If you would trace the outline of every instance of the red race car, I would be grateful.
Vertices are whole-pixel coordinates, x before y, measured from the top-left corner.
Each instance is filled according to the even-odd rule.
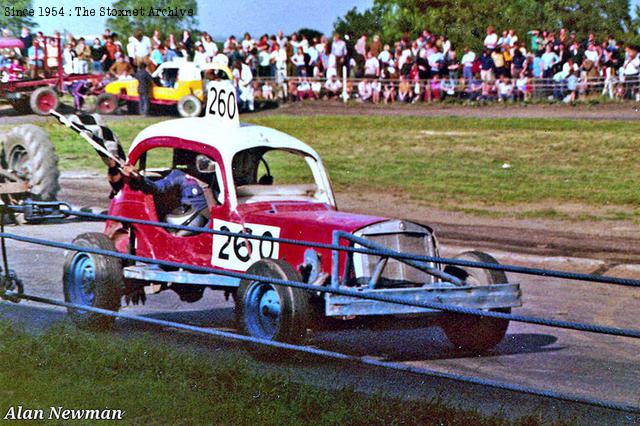
[[[318,154],[303,142],[271,128],[238,123],[235,95],[226,97],[227,104],[220,104],[220,92],[210,93],[206,117],[165,121],[148,127],[137,136],[130,148],[127,160],[152,181],[164,178],[175,170],[180,170],[198,183],[207,197],[207,206],[200,215],[201,225],[211,229],[262,236],[375,248],[382,247],[402,252],[438,256],[438,244],[431,227],[408,221],[338,211],[329,179]],[[304,282],[319,286],[347,287],[359,291],[488,310],[507,311],[522,304],[519,285],[507,282],[504,272],[462,267],[422,263],[355,253],[351,254],[276,242],[126,223],[112,220],[107,222],[104,234],[83,234],[75,239],[76,244],[217,269]],[[81,252],[69,252],[65,262],[64,285],[66,301],[115,310],[120,309],[122,296],[135,301],[144,300],[144,295],[173,289],[186,303],[200,300],[206,288],[224,291],[234,296],[239,327],[247,334],[261,338],[292,342],[300,341],[309,329],[318,329],[337,322],[348,325],[362,322],[348,320],[394,318],[389,324],[417,323],[425,326],[424,317],[439,317],[439,322],[454,345],[479,351],[495,346],[506,334],[508,320],[447,314],[432,310],[338,295],[326,294],[214,274],[191,272],[142,263],[128,264],[117,259]],[[109,215],[178,224],[195,224],[193,212],[168,210],[172,202],[160,196],[126,185],[111,201]],[[70,313],[77,322],[91,326],[111,326],[113,318],[71,309]],[[458,256],[463,259],[496,263],[490,255],[472,250]],[[196,159],[205,156],[209,161],[203,165]]]

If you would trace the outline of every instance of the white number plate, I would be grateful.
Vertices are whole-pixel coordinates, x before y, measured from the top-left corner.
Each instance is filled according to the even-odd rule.
[[[229,125],[239,126],[239,118],[235,87],[228,81],[213,81],[207,84],[207,103],[205,115],[209,120],[214,120],[219,123]]]
[[[250,265],[261,259],[266,258],[278,259],[279,253],[279,243],[274,242],[243,238],[237,236],[213,235],[212,258],[211,264],[214,266],[237,271],[246,271]],[[256,224],[245,224],[245,228],[240,224],[214,219],[213,223],[214,229],[224,231],[238,233],[245,233],[260,236],[279,238],[280,234],[280,228],[278,227]]]

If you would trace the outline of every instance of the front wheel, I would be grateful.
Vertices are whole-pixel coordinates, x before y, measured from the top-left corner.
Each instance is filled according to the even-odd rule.
[[[117,258],[78,251],[71,251],[65,257],[63,277],[63,284],[65,301],[79,305],[88,306],[114,311],[119,310],[123,280],[121,260]],[[68,312],[72,319],[79,327],[88,329],[97,330],[110,329],[113,325],[115,317],[102,315],[97,313],[76,308],[68,308]],[[74,239],[73,244],[83,247],[114,251],[116,251],[115,245],[108,237],[100,233],[84,233]]]
[[[244,333],[257,338],[293,343],[299,342],[305,338],[310,314],[309,294],[305,290],[277,285],[264,281],[258,281],[242,280],[236,295],[236,318],[240,328]],[[301,278],[298,272],[285,261],[279,260],[264,259],[255,263],[248,269],[246,273],[266,277],[300,282]]]
[[[54,110],[58,107],[59,101],[58,95],[52,88],[48,87],[40,87],[33,92],[30,97],[30,106],[33,112],[39,115],[45,116],[49,114],[49,111]]]
[[[477,316],[473,315],[449,314],[443,320],[442,327],[449,340],[458,348],[475,351],[486,351],[497,345],[504,337],[508,328],[509,320]],[[444,271],[464,280],[470,285],[477,286],[481,285],[504,284],[508,282],[504,271],[500,271],[451,265],[447,265]],[[498,264],[499,262],[489,254],[478,251],[470,251],[459,254],[455,259]],[[494,310],[501,312],[510,312],[510,308]]]
[[[95,101],[95,107],[97,111],[101,114],[111,114],[115,113],[118,107],[118,99],[115,95],[107,93],[103,93],[98,95]]]
[[[177,105],[177,109],[181,117],[195,117],[199,116],[202,111],[202,103],[196,96],[192,95],[187,95],[180,99]]]

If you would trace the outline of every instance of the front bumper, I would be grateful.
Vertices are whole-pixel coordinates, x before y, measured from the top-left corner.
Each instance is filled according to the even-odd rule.
[[[521,292],[519,284],[512,283],[480,286],[453,286],[423,287],[392,289],[370,289],[366,288],[358,290],[364,295],[371,294],[391,296],[415,302],[439,303],[461,307],[486,310],[491,309],[519,307],[521,303]],[[326,316],[332,317],[339,316],[361,316],[382,315],[421,314],[441,312],[440,310],[416,307],[327,293],[325,297],[326,302],[325,311]]]

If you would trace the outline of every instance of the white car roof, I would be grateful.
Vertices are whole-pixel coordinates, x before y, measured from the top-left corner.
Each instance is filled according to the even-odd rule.
[[[266,146],[281,149],[290,149],[297,150],[309,155],[319,161],[319,156],[310,146],[291,136],[277,130],[263,126],[243,124],[238,127],[220,124],[213,122],[206,117],[198,117],[196,118],[184,118],[164,121],[150,126],[140,132],[134,140],[129,150],[129,154],[144,140],[156,137],[175,137],[213,147],[219,151],[225,163],[229,164],[237,152],[260,146]]]

